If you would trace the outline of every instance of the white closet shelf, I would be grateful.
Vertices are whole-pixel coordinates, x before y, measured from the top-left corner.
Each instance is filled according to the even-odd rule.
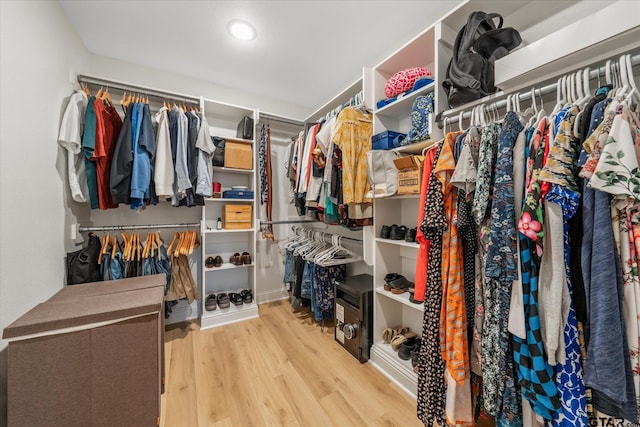
[[[408,145],[404,146],[397,147],[391,150],[396,152],[410,154],[421,154],[424,149],[433,146],[436,142],[432,140],[425,140]]]
[[[232,168],[215,166],[213,168],[214,172],[225,172],[243,174],[253,174],[253,169],[246,169]]]
[[[413,370],[410,360],[403,360],[399,358],[397,352],[393,350],[390,344],[387,344],[382,341],[378,341],[372,346],[370,363],[394,383],[415,399],[417,392],[417,384],[418,380],[417,375]]]
[[[256,265],[254,263],[250,264],[236,265],[229,263],[224,263],[219,267],[214,267],[210,268],[204,267],[204,271],[207,272],[226,270],[231,270],[244,268],[253,267]]]
[[[417,96],[423,95],[430,92],[434,92],[435,85],[435,81],[399,99],[376,110],[375,114],[381,117],[404,118],[409,117],[411,112],[413,102]]]
[[[231,303],[230,307],[223,309],[219,307],[212,311],[204,311],[200,319],[200,329],[206,329],[258,317],[258,306],[254,297],[254,302],[247,304],[236,306]]]
[[[254,199],[249,199],[229,198],[205,198],[204,200],[207,202],[230,202],[243,203],[241,202],[249,203],[253,203]]]
[[[220,230],[214,229],[209,230],[205,229],[203,233],[210,234],[214,234],[235,233],[249,233],[255,231],[253,230],[255,229],[252,228],[248,229],[224,229]]]
[[[420,198],[420,194],[405,194],[399,195],[398,194],[384,198],[380,198],[380,199],[389,200],[416,199]]]
[[[395,245],[412,248],[419,249],[420,245],[418,243],[406,242],[403,240],[398,240],[386,239],[378,237],[375,238],[376,242],[384,243],[386,244]]]
[[[409,299],[410,295],[408,291],[401,294],[394,294],[390,291],[386,291],[383,286],[375,287],[375,292],[387,298],[392,299],[410,307],[417,310],[424,311],[424,303],[417,304],[413,303]]]

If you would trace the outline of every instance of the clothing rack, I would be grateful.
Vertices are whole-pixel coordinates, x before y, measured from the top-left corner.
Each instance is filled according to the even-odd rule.
[[[302,127],[304,126],[304,122],[296,119],[279,116],[273,115],[268,113],[264,113],[260,112],[259,115],[260,122],[264,120],[268,122],[271,121],[278,122],[291,125],[293,126]]]
[[[487,104],[479,100],[463,106],[460,108],[455,108],[439,113],[435,119],[440,129],[444,127],[445,119],[448,124],[456,123],[463,119],[471,117],[472,113],[464,110],[474,107],[478,105],[485,104],[489,110],[501,108],[507,105],[507,99],[503,99]],[[525,101],[531,99],[533,91],[520,89],[507,92],[498,92],[488,97],[502,97],[511,94],[512,92],[516,93],[520,92],[519,101]],[[540,96],[555,92],[558,86],[557,82],[533,90],[534,96]],[[603,75],[606,71],[606,64],[596,69],[590,70],[589,75],[590,80],[595,79]],[[631,57],[631,63],[634,67],[640,65],[640,54],[636,54]],[[566,73],[566,75],[575,74],[575,71]],[[462,113],[459,111],[465,111]]]
[[[295,230],[299,229],[312,232],[321,234],[324,238],[329,237],[336,236],[336,234],[310,229],[305,229],[301,227],[295,228],[297,227],[291,227],[292,232],[293,231],[297,231]],[[352,242],[360,244],[363,244],[363,240],[337,235],[341,240]]]
[[[134,85],[112,80],[77,74],[77,80],[80,84],[84,83],[84,84],[104,87],[108,89],[114,89],[147,95],[147,96],[161,100],[168,99],[174,100],[182,102],[196,104],[200,105],[200,98],[188,95],[179,94],[174,92],[162,91],[142,86]]]
[[[289,220],[269,221],[264,221],[260,220],[260,225],[267,225],[286,224],[307,223],[316,223],[319,221],[315,220]]]
[[[90,232],[113,231],[135,230],[154,229],[182,228],[199,228],[201,223],[183,223],[181,224],[158,224],[136,225],[127,225],[105,226],[78,226],[78,232]]]

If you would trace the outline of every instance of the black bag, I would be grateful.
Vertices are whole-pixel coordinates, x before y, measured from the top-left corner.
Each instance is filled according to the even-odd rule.
[[[216,148],[213,157],[212,162],[213,166],[217,166],[224,167],[224,156],[225,144],[226,140],[224,138],[213,136],[211,138]]]
[[[457,35],[454,46],[452,58],[448,66],[445,79],[442,84],[447,94],[449,105],[452,108],[479,99],[498,90],[494,85],[494,64],[495,60],[505,56],[522,42],[521,38],[517,30],[510,28],[502,28],[503,22],[502,15],[495,13],[487,13],[479,11],[471,13],[466,24]],[[500,20],[497,28],[494,22],[495,17]]]
[[[100,274],[98,262],[98,258],[101,250],[101,243],[99,238],[94,234],[90,232],[87,246],[75,252],[68,253],[66,258],[67,264],[67,285],[71,285],[76,284],[100,281]]]
[[[249,140],[253,140],[253,135],[254,121],[251,117],[245,116],[238,124],[236,137]]]

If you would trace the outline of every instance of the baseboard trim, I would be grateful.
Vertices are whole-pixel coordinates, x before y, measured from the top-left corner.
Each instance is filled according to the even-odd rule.
[[[289,293],[284,286],[281,289],[271,290],[264,292],[258,292],[256,300],[258,304],[263,304],[271,302],[289,299]]]

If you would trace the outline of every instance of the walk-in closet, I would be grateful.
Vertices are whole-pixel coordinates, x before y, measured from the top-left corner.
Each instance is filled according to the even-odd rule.
[[[640,0],[248,1],[151,1],[5,0],[0,9],[0,426],[158,426],[162,427],[247,426],[461,426],[534,427],[640,426]]]

